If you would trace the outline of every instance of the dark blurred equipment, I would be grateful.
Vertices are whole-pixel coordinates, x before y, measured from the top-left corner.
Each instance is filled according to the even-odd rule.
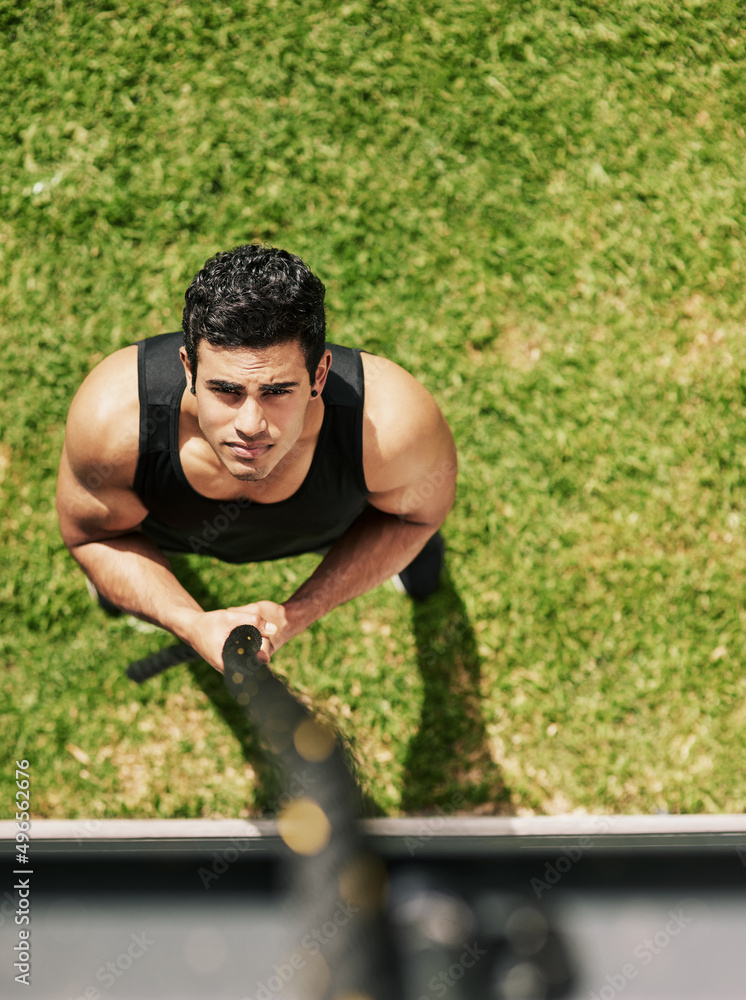
[[[358,792],[337,734],[318,722],[256,655],[262,638],[250,625],[232,631],[224,648],[225,682],[285,775],[276,820],[32,821],[29,863],[19,875],[13,821],[0,822],[0,850],[7,875],[0,902],[0,995],[11,996],[20,990],[31,1000],[387,1000],[615,1000],[742,1000],[746,995],[746,823],[743,816],[635,817],[582,816],[474,819],[437,816],[396,820],[358,821]],[[19,952],[18,879],[27,880],[29,986],[14,981]]]
[[[34,1000],[98,1000],[111,997],[134,1000],[291,1000],[302,983],[307,1000],[330,996],[331,970],[348,928],[368,927],[355,941],[381,958],[373,971],[365,958],[361,966],[409,1000],[550,1000],[615,1000],[742,1000],[746,993],[746,867],[746,824],[741,816],[627,817],[432,818],[368,821],[357,826],[369,862],[342,893],[339,879],[317,902],[298,899],[303,883],[295,866],[315,859],[292,852],[275,821],[110,820],[37,821],[31,825],[31,985],[22,994]],[[13,867],[15,824],[0,822],[0,848],[6,880],[0,895],[0,996],[15,996],[13,946],[18,942]],[[344,991],[342,997],[380,996],[376,982],[369,993]]]
[[[186,663],[199,661],[201,657],[190,645],[179,642],[129,664],[126,673],[129,678],[139,684],[157,675],[174,666]]]
[[[248,625],[233,629],[223,648],[224,682],[259,733],[260,738],[284,772],[286,787],[292,791],[277,817],[278,832],[291,853],[288,864],[288,903],[292,918],[288,944],[289,957],[282,967],[294,972],[283,985],[283,995],[301,1000],[308,998],[366,997],[372,1000],[403,1000],[396,959],[384,915],[386,875],[380,862],[364,846],[357,827],[358,792],[335,733],[318,723],[267,666],[256,659],[263,639],[255,627]],[[306,942],[308,955],[301,955],[296,942]]]

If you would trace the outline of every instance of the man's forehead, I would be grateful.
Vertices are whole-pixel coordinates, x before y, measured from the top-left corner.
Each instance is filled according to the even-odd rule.
[[[205,378],[221,376],[237,379],[259,377],[266,381],[268,376],[275,378],[297,378],[305,373],[306,369],[305,359],[298,341],[289,341],[262,348],[231,347],[215,346],[200,340],[197,351],[200,374]]]

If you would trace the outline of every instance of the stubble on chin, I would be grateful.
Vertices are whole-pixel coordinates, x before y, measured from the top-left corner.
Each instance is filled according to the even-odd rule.
[[[268,474],[267,472],[248,471],[240,473],[231,472],[231,474],[236,480],[244,482],[258,482],[264,480]]]

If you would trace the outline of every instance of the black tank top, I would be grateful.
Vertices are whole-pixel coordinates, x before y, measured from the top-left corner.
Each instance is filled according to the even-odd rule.
[[[183,341],[181,332],[155,336],[138,343],[138,368],[140,411],[140,440],[134,490],[149,512],[141,526],[142,532],[165,551],[211,555],[230,563],[258,562],[324,549],[340,537],[365,508],[368,494],[363,471],[362,436],[364,385],[360,351],[328,344],[334,358],[322,395],[325,406],[323,422],[309,472],[296,493],[281,502],[263,504],[243,498],[215,500],[204,497],[189,485],[179,457],[179,427],[180,405],[187,380],[178,353]]]

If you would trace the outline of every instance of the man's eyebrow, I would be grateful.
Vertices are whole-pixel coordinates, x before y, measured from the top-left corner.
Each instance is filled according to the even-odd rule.
[[[240,383],[233,382],[221,379],[210,379],[205,382],[208,387],[224,391],[244,391],[244,386]],[[301,384],[296,381],[285,381],[281,382],[276,382],[264,383],[259,386],[260,391],[272,391],[292,389],[297,387]]]
[[[227,391],[234,391],[243,390],[243,386],[239,383],[236,383],[220,379],[211,379],[206,381],[206,385],[209,387]]]
[[[276,382],[261,384],[259,389],[262,391],[266,391],[282,389],[289,389],[298,387],[300,383],[296,381],[285,381],[283,382]]]

